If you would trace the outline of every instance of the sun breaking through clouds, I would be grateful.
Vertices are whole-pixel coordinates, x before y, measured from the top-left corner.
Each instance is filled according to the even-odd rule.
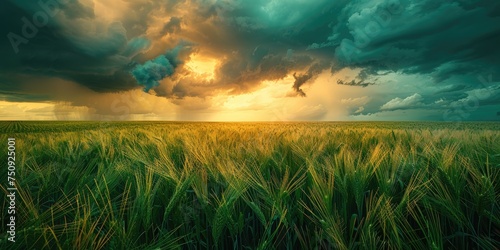
[[[227,1],[205,0],[55,0],[23,1],[7,0],[0,3],[1,34],[0,47],[0,100],[2,119],[153,120],[443,120],[500,120],[500,25],[500,2],[493,0],[462,0],[458,1],[412,0],[348,1],[315,0]]]

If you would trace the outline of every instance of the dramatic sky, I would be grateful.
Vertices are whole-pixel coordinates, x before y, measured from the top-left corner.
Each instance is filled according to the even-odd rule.
[[[218,121],[371,120],[434,120],[439,121],[500,120],[500,2],[495,0],[146,0],[2,0],[0,7],[0,120],[187,120]]]

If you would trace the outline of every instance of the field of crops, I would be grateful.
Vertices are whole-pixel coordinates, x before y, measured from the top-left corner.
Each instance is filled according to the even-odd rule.
[[[459,126],[449,123],[340,122],[336,123],[224,123],[140,122],[0,122],[0,151],[7,156],[7,137],[16,137],[17,223],[15,244],[7,240],[6,226],[8,201],[6,166],[0,169],[1,211],[0,249],[300,249],[496,249],[500,244],[500,123],[463,123]]]

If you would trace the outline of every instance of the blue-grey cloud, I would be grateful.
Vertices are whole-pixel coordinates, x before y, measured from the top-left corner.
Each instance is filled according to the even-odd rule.
[[[185,48],[185,44],[181,44],[176,47],[172,50],[168,51],[164,54],[157,57],[142,64],[137,64],[130,72],[139,84],[144,86],[144,91],[147,92],[152,88],[157,87],[160,81],[166,77],[171,75],[175,72],[175,68],[182,62],[178,58],[180,51]]]
[[[159,81],[168,76],[172,75],[174,72],[174,66],[170,62],[164,55],[160,55],[160,56],[152,60],[148,61],[141,65],[138,65],[133,68],[131,72],[134,77],[138,82],[139,84],[144,85],[144,91],[146,92],[150,90],[150,89],[159,85]]]
[[[500,51],[496,48],[496,44],[500,43],[500,27],[494,23],[500,23],[500,17],[497,13],[500,5],[497,1],[435,1],[383,0],[369,5],[367,1],[358,1],[347,4],[341,13],[340,21],[334,25],[332,34],[326,41],[315,43],[333,47],[335,51],[335,57],[339,64],[334,69],[335,71],[344,67],[358,67],[363,69],[367,76],[375,76],[387,70],[411,74],[430,74],[437,83],[456,75],[473,74],[488,72],[498,72],[500,68]],[[309,48],[316,48],[321,46],[313,44]]]
[[[116,21],[107,23],[96,19],[92,5],[83,4],[84,1],[40,1],[43,5],[36,1],[1,1],[0,6],[0,20],[3,24],[0,29],[3,39],[0,40],[0,80],[0,87],[5,90],[18,85],[30,89],[24,82],[27,76],[55,77],[76,82],[84,86],[99,92],[111,92],[132,89],[138,85],[128,73],[131,64],[137,56],[150,47],[150,43],[148,39],[142,36],[130,37],[124,24]]]

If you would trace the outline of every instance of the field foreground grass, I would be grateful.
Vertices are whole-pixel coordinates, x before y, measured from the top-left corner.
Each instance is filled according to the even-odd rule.
[[[2,230],[0,236],[0,249],[298,249],[494,249],[500,246],[499,190],[500,172],[500,123],[464,123],[450,130],[451,123],[181,123],[143,122],[0,122],[0,140],[3,156],[7,155],[7,137],[16,137],[17,220],[16,243],[7,242],[7,170],[4,166],[0,171]]]

